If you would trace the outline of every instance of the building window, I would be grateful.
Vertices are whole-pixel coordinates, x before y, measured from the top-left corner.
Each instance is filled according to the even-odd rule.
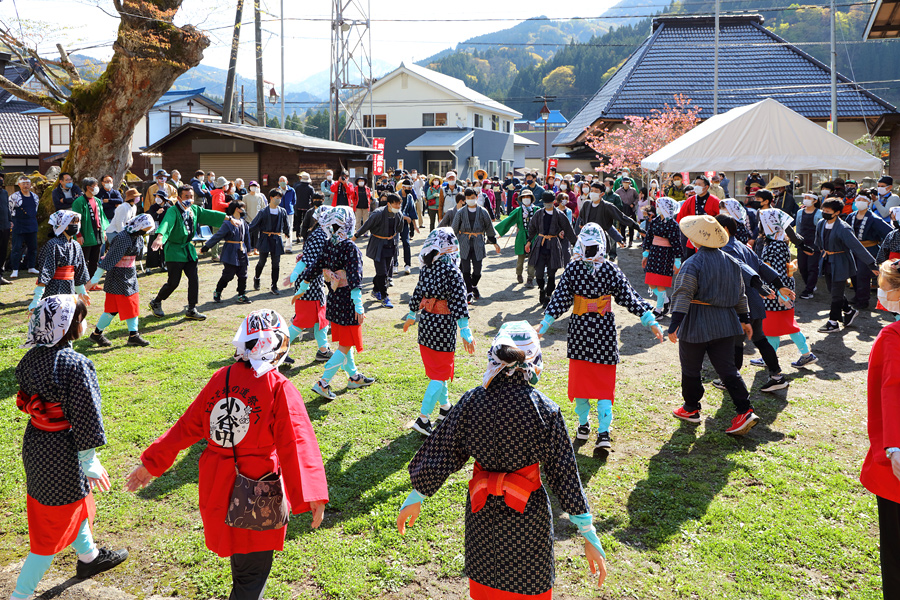
[[[375,114],[374,117],[374,128],[387,128],[387,116],[384,114]],[[373,115],[363,115],[363,124],[364,128],[373,128]]]
[[[512,165],[511,161],[502,161],[501,166],[502,164],[502,176],[505,177],[507,173],[508,173],[512,171]]]
[[[500,131],[500,117],[497,115],[492,115],[491,118],[491,130],[494,131]]]
[[[65,124],[51,124],[50,129],[50,141],[51,145],[64,145],[68,146],[70,144],[71,132],[71,126],[70,122]]]
[[[511,121],[505,119],[504,124],[504,130],[507,134],[511,132]]]
[[[474,127],[477,128],[484,128],[484,119],[483,115],[479,114],[475,114],[474,117]]]
[[[490,177],[499,176],[499,170],[498,161],[494,160],[488,160],[488,173]]]
[[[447,113],[423,113],[422,118],[422,123],[423,127],[428,127],[437,126],[442,127],[447,126]]]
[[[170,133],[182,126],[183,122],[183,118],[181,114],[172,112],[174,113],[170,113]]]
[[[451,160],[428,160],[426,164],[428,174],[435,175],[441,177],[453,167]]]

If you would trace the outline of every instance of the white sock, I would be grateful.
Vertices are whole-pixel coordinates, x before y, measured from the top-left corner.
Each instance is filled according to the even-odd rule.
[[[99,549],[95,546],[91,552],[83,554],[78,554],[78,561],[85,563],[89,563],[95,560],[99,554]]]

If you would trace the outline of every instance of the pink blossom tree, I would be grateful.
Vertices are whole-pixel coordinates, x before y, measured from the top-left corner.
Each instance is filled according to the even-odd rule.
[[[642,160],[695,127],[700,121],[699,114],[702,108],[691,105],[691,100],[680,94],[674,96],[675,104],[671,107],[667,102],[662,110],[654,108],[649,118],[633,116],[625,117],[623,127],[613,129],[596,127],[588,131],[585,144],[598,153],[597,159],[603,164],[602,170],[614,172],[622,168],[629,168],[631,173],[645,179],[652,174],[643,170],[639,164]]]

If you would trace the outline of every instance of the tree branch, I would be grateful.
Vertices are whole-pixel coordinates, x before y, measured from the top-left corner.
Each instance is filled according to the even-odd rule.
[[[77,70],[74,65],[70,60],[62,45],[58,43],[57,48],[61,58],[61,66],[71,78],[73,83],[78,84],[83,82]]]
[[[4,89],[20,99],[39,105],[58,113],[67,115],[68,113],[64,103],[49,96],[36,93],[26,89],[14,83],[0,74],[0,88]]]

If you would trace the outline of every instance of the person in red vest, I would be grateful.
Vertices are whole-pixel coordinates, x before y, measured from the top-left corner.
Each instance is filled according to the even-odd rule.
[[[706,176],[701,174],[696,177],[693,187],[694,195],[689,197],[683,202],[676,218],[679,224],[684,217],[689,216],[707,215],[715,217],[719,214],[719,207],[720,199],[714,196],[709,194],[710,181]],[[685,260],[696,252],[696,248],[689,239],[686,244]]]
[[[355,211],[357,200],[357,196],[355,186],[350,183],[348,174],[345,170],[341,175],[338,181],[334,182],[330,188],[332,195],[331,206],[349,206],[351,211]]]

